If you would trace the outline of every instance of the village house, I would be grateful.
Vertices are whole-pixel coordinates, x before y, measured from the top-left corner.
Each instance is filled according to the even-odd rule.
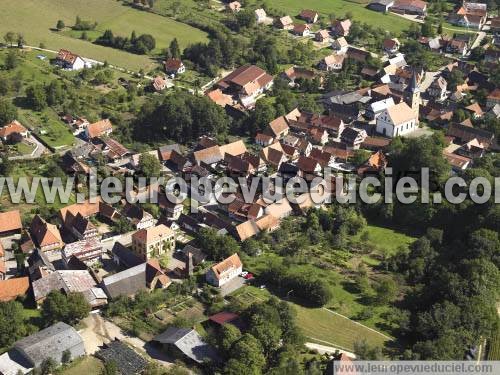
[[[367,7],[372,10],[375,11],[384,13],[388,13],[390,9],[394,4],[394,0],[371,0]]]
[[[32,282],[41,278],[45,277],[49,274],[55,271],[55,267],[50,261],[46,253],[41,250],[37,248],[38,249],[34,249],[32,253],[27,260],[28,264],[28,269],[29,277]]]
[[[102,287],[106,294],[111,299],[115,299],[121,296],[129,297],[133,296],[138,292],[142,290],[151,291],[157,289],[163,289],[167,287],[171,284],[171,280],[161,269],[158,259],[150,259],[149,261],[140,264],[104,278],[101,283]]]
[[[98,307],[107,303],[107,297],[101,289],[99,292],[96,282],[88,270],[56,270],[39,279],[32,281],[32,286],[34,299],[38,306],[42,304],[51,291],[61,291],[65,293],[83,293],[87,301],[94,307]],[[96,291],[91,292],[92,288]]]
[[[323,58],[320,62],[318,66],[318,68],[323,70],[330,71],[337,71],[342,69],[343,64],[345,57],[345,55],[333,54]]]
[[[71,215],[67,215],[67,219],[63,225],[70,230],[74,236],[80,240],[87,240],[99,237],[99,233],[96,227],[90,220],[88,217],[83,217],[79,211],[75,217],[71,217]]]
[[[454,143],[462,145],[475,139],[487,150],[493,143],[494,139],[494,134],[486,130],[465,125],[455,123],[451,123],[447,129],[446,136],[451,137]]]
[[[400,47],[400,43],[398,39],[394,38],[392,39],[385,39],[383,42],[382,46],[384,51],[389,54],[393,54],[397,52],[398,51]]]
[[[478,103],[476,102],[471,104],[470,105],[465,107],[465,110],[469,112],[472,116],[473,119],[478,119],[482,117],[483,117],[484,113],[482,109]]]
[[[257,134],[255,138],[255,143],[263,147],[266,147],[274,143],[274,139],[272,136],[262,133],[257,133]]]
[[[463,27],[481,29],[486,22],[487,18],[487,4],[483,3],[479,3],[467,2],[464,1],[461,5],[456,12],[450,15],[450,23]]]
[[[324,29],[320,30],[315,33],[315,40],[320,43],[327,42],[330,40],[330,35],[328,30]]]
[[[103,247],[100,241],[96,238],[89,239],[83,240],[68,244],[66,244],[62,252],[62,258],[67,268],[74,260],[75,259],[80,263],[85,265],[90,266],[100,261],[103,253]]]
[[[135,204],[131,204],[127,202],[124,207],[122,211],[122,215],[130,221],[136,230],[146,229],[151,227],[155,225],[156,221],[154,217],[148,212],[139,206]]]
[[[361,145],[367,137],[367,134],[365,130],[352,127],[346,127],[342,133],[340,138],[342,142],[346,144],[349,148],[354,149],[359,149]]]
[[[169,58],[164,62],[165,72],[170,75],[174,76],[185,73],[186,69],[185,66],[181,60],[182,59],[176,58]]]
[[[500,89],[497,88],[495,89],[489,93],[486,99],[486,107],[489,109],[494,108],[496,104],[500,105]]]
[[[240,275],[242,271],[242,263],[237,253],[235,253],[221,262],[211,267],[206,274],[206,278],[207,282],[217,287],[221,287]]]
[[[313,10],[307,9],[305,9],[301,11],[299,15],[299,18],[307,22],[308,23],[315,23],[318,21],[319,17],[319,13]]]
[[[200,364],[205,362],[216,363],[220,361],[220,359],[215,349],[204,341],[202,337],[192,328],[179,328],[171,325],[167,330],[153,338],[153,341],[162,345],[164,349],[170,356],[194,363]]]
[[[257,97],[273,86],[273,77],[262,69],[254,65],[245,65],[238,68],[215,84],[215,86],[221,90],[225,94],[233,96],[239,100],[244,107],[249,108],[254,106]]]
[[[348,19],[344,19],[346,20],[335,20],[332,24],[331,29],[335,36],[342,37],[348,36],[350,28],[352,24],[350,20]]]
[[[283,148],[279,142],[276,142],[271,145],[262,149],[259,155],[269,166],[278,170],[281,164],[282,163],[288,161],[288,158],[284,152]]]
[[[0,139],[4,142],[12,142],[12,143],[21,141],[23,138],[27,138],[29,136],[29,132],[21,123],[15,120],[10,123],[0,128]]]
[[[408,134],[414,131],[418,128],[418,118],[414,111],[404,102],[398,104],[385,109],[377,118],[376,123],[376,129],[377,133],[382,134],[391,138]]]
[[[267,19],[267,15],[264,9],[260,8],[258,10],[257,8],[254,12],[256,19],[256,23],[258,24],[265,23]]]
[[[168,79],[167,81],[166,77],[160,76],[156,76],[153,81],[152,85],[155,91],[160,92],[158,91],[162,91],[168,87]]]
[[[467,157],[471,159],[477,159],[482,158],[485,154],[485,147],[475,138],[456,149],[454,152],[455,153],[462,156]]]
[[[31,223],[30,227],[30,231],[31,237],[35,245],[43,251],[46,252],[63,249],[64,244],[61,238],[60,232],[56,226],[47,222],[38,215],[35,215]]]
[[[457,172],[461,172],[465,170],[472,164],[472,160],[469,158],[456,154],[447,152],[443,149],[443,156],[448,162],[451,166],[452,171]]]
[[[6,302],[14,300],[19,297],[25,296],[30,288],[30,280],[28,276],[24,277],[16,277],[10,278],[6,280],[0,280],[0,302]]]
[[[394,0],[394,4],[391,8],[392,11],[401,13],[406,14],[416,14],[421,16],[425,16],[427,12],[427,2],[420,0]]]
[[[377,174],[383,171],[386,167],[388,163],[387,159],[384,153],[380,149],[374,153],[369,157],[367,161],[357,168],[357,173],[361,176],[369,174]]]
[[[289,216],[293,213],[293,211],[291,207],[287,198],[283,198],[269,205],[265,208],[265,214],[270,215],[274,217],[279,220],[283,219]]]
[[[439,101],[443,101],[447,99],[448,97],[447,85],[447,81],[441,76],[439,76],[439,77],[435,79],[429,87],[427,91],[428,95],[432,97],[434,100]]]
[[[64,69],[73,70],[73,71],[80,70],[86,67],[85,61],[79,56],[69,51],[64,49],[60,49],[55,59],[55,64],[59,66]]]
[[[19,210],[11,210],[13,211],[0,212],[0,237],[5,237],[20,234],[22,230],[22,225],[21,218]]]
[[[338,37],[332,44],[332,48],[339,54],[345,54],[347,51],[349,45],[348,44],[347,40],[343,37]]]
[[[467,53],[468,49],[468,45],[467,41],[455,38],[454,38],[447,44],[446,51],[449,53],[460,54],[458,55],[465,56]]]
[[[286,15],[286,16],[278,18],[276,21],[275,25],[279,28],[285,30],[289,30],[293,29],[293,22],[292,18],[288,15]]]
[[[292,31],[293,34],[299,36],[305,37],[310,35],[310,30],[311,32],[310,26],[307,24],[295,24]]]
[[[85,130],[86,138],[91,139],[96,138],[104,136],[108,136],[112,133],[113,129],[112,130],[112,125],[109,119],[104,119],[95,123],[89,124]]]
[[[132,235],[132,249],[145,260],[149,260],[151,258],[158,257],[174,250],[175,242],[175,233],[169,228],[162,224],[160,225],[140,230]]]
[[[239,12],[241,9],[241,3],[237,1],[232,1],[227,4],[227,8],[230,12],[235,13]]]

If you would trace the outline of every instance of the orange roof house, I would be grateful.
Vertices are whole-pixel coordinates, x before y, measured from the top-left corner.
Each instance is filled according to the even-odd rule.
[[[22,277],[18,278],[13,278],[6,280],[0,280],[0,302],[7,302],[15,299],[20,296],[24,296],[28,291],[30,287],[29,277]]]
[[[10,123],[0,128],[0,137],[3,141],[7,141],[15,139],[18,139],[26,137],[29,133],[27,129],[20,123],[16,120],[15,120]]]
[[[88,125],[85,131],[86,131],[87,138],[92,139],[92,138],[96,138],[104,135],[108,135],[112,133],[112,125],[109,119],[104,119],[95,123]]]
[[[239,275],[242,271],[242,263],[237,253],[235,253],[221,262],[213,266],[206,274],[206,278],[209,283],[219,287],[227,283]]]
[[[4,236],[16,233],[20,233],[22,229],[22,225],[21,218],[19,210],[14,210],[12,211],[4,212],[0,213],[0,236]]]
[[[30,232],[32,237],[33,242],[43,251],[49,251],[61,249],[64,245],[60,233],[58,229],[55,225],[48,223],[38,215],[33,218],[30,228]]]

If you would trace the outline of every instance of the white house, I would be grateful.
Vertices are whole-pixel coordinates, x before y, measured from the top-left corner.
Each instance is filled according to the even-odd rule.
[[[348,44],[347,40],[343,37],[339,37],[341,38],[337,38],[332,44],[332,48],[340,54],[344,54],[346,53],[348,48]]]
[[[84,60],[79,56],[65,49],[61,49],[58,54],[56,58],[56,64],[60,66],[65,69],[72,70],[79,70],[84,69],[86,65]]]
[[[404,101],[398,104],[387,108],[377,117],[376,124],[376,131],[381,134],[392,138],[394,137],[406,135],[414,131],[418,128],[418,119],[416,113]]]
[[[267,15],[264,9],[260,8],[258,9],[256,9],[254,13],[255,13],[256,21],[259,25],[259,23],[263,23],[266,21]]]
[[[221,262],[217,264],[210,268],[206,274],[206,278],[207,282],[217,287],[221,287],[235,278],[242,272],[242,263],[237,253],[235,253]]]
[[[327,56],[320,61],[319,66],[320,69],[328,71],[341,70],[342,68],[345,57],[344,55],[339,55],[333,54],[328,56]]]

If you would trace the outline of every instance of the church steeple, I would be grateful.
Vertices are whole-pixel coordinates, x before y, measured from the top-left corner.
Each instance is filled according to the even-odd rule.
[[[404,92],[404,99],[406,103],[410,106],[416,115],[418,121],[419,114],[420,98],[420,88],[418,83],[417,74],[417,70],[412,67],[412,76],[409,83],[406,88]]]

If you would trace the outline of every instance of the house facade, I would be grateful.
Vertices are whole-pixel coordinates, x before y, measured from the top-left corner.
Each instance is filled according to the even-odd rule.
[[[380,134],[392,138],[399,136],[403,136],[412,132],[418,128],[418,118],[409,106],[404,102],[402,102],[386,109],[377,117],[376,124],[376,131]]]
[[[206,278],[207,282],[217,287],[220,287],[226,284],[238,276],[242,271],[242,263],[237,253],[235,253],[221,262],[217,264],[210,268],[206,274]]]
[[[175,244],[175,232],[163,224],[160,225],[138,231],[132,235],[132,249],[145,260],[163,255],[174,250]]]

